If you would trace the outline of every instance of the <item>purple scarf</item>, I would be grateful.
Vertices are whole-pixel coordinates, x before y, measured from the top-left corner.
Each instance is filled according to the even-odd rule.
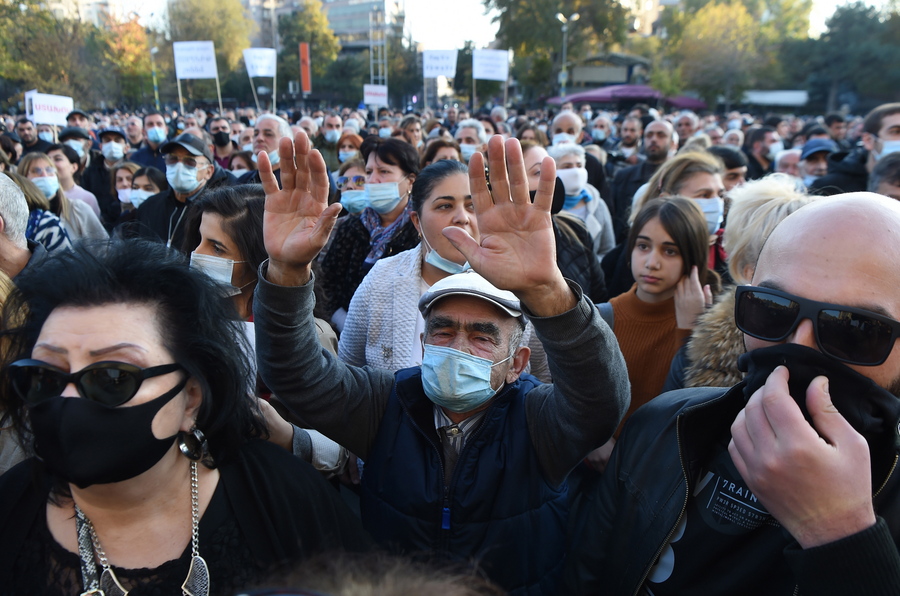
[[[373,264],[382,257],[388,244],[394,236],[410,219],[410,209],[408,208],[403,211],[401,216],[395,220],[392,224],[386,227],[382,226],[379,214],[371,208],[366,208],[361,212],[360,217],[361,222],[368,231],[370,235],[370,243],[371,249],[365,260],[366,263]]]

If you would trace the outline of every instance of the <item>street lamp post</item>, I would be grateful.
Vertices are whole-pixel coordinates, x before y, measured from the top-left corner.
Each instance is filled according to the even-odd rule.
[[[152,76],[154,92],[155,103],[157,111],[161,110],[160,109],[160,104],[158,86],[157,74],[155,66],[155,61],[154,57],[157,52],[158,54],[158,47],[154,47],[150,49],[150,55],[152,72]]]
[[[562,68],[560,74],[560,97],[565,99],[566,93],[566,87],[568,75],[567,70],[567,51],[568,25],[571,21],[573,23],[581,17],[577,12],[572,14],[567,18],[561,13],[557,13],[556,17],[562,24],[563,41],[562,52]]]

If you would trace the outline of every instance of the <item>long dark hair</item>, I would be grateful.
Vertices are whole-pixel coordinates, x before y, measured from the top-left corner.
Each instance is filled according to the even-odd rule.
[[[698,268],[698,277],[701,284],[709,284],[714,294],[720,290],[720,279],[717,273],[708,268],[709,246],[709,233],[703,212],[694,200],[682,197],[668,197],[648,201],[637,215],[630,229],[627,241],[627,251],[629,263],[639,235],[646,224],[657,217],[662,226],[676,244],[683,261],[682,275],[688,275],[693,265]]]
[[[223,300],[218,285],[201,272],[189,268],[183,255],[159,243],[134,239],[98,244],[78,243],[72,251],[57,251],[16,277],[16,288],[3,307],[3,365],[29,357],[49,314],[61,307],[94,307],[112,304],[149,305],[156,310],[159,331],[163,344],[173,357],[200,385],[203,395],[195,425],[208,437],[211,455],[219,463],[233,457],[248,438],[268,435],[251,394],[252,380],[250,358],[251,350],[241,321],[231,301]],[[9,416],[20,437],[29,436],[25,404],[10,387],[7,374],[0,377],[0,406]]]

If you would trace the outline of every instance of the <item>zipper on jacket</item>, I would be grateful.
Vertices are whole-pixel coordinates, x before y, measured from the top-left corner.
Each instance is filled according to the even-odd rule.
[[[638,596],[652,569],[661,554],[672,538],[685,514],[689,500],[690,492],[690,482],[686,467],[684,463],[681,436],[681,422],[683,417],[687,411],[681,413],[676,420],[676,434],[679,459],[685,481],[685,496],[682,508],[674,524],[652,559],[649,565],[638,583],[633,596]]]
[[[451,510],[452,486],[459,470],[454,469],[450,485],[443,483],[445,476],[442,447],[439,443],[420,426],[411,415],[408,408],[402,399],[397,399],[402,409],[417,430],[432,446],[438,453],[439,469],[443,485],[443,498],[440,517],[440,536],[438,550],[449,551],[449,538],[451,523]],[[466,442],[457,460],[459,462],[469,446],[471,441],[478,437],[484,427],[484,419]],[[494,406],[493,402],[484,413],[484,417],[488,416]]]

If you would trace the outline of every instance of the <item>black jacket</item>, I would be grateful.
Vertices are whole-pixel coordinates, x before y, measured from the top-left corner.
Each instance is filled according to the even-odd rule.
[[[809,188],[810,194],[822,195],[827,196],[850,192],[867,191],[869,173],[866,168],[869,152],[861,147],[851,151],[833,153],[828,156],[828,173],[815,181]]]
[[[634,195],[641,186],[649,181],[661,164],[644,161],[636,165],[623,169],[617,173],[612,183],[610,212],[613,220],[613,224],[617,243],[623,242],[627,235],[629,226],[628,221],[631,211],[632,202]]]
[[[667,393],[649,402],[629,419],[600,482],[584,492],[572,510],[570,558],[564,578],[567,594],[637,595],[664,546],[669,542],[686,510],[689,496],[701,478],[702,469],[717,451],[722,433],[727,431],[746,402],[743,382],[730,389],[715,388],[689,389]],[[807,596],[888,595],[900,593],[900,555],[897,550],[900,537],[900,477],[895,465],[885,479],[875,482],[882,487],[873,497],[878,523],[869,529],[830,544],[805,550],[785,536],[785,559],[799,590],[793,593]]]
[[[554,215],[552,220],[557,250],[557,264],[564,277],[578,283],[586,295],[596,304],[608,301],[604,273],[600,266],[600,262],[593,250],[593,242],[588,231],[581,221],[574,217]],[[574,238],[561,229],[558,220],[559,216],[564,218],[564,224],[575,234]]]
[[[82,187],[96,196],[101,213],[101,219],[105,227],[109,230],[117,220],[121,212],[121,204],[117,196],[113,191],[111,182],[110,171],[105,164],[105,160],[102,155],[92,155],[91,163],[82,175]]]

